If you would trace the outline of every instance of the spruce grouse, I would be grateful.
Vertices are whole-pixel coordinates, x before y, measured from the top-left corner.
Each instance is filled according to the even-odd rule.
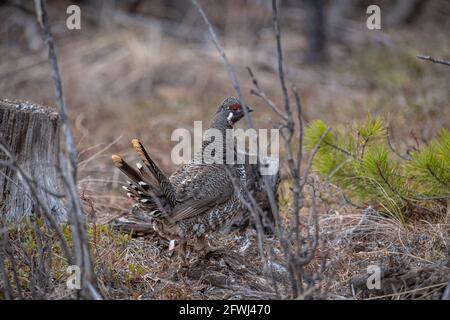
[[[131,180],[128,185],[123,187],[126,191],[128,196],[136,201],[134,209],[142,212],[153,221],[153,227],[158,234],[168,239],[175,239],[179,241],[179,255],[185,262],[185,255],[186,243],[188,239],[197,239],[197,247],[206,253],[214,250],[208,244],[205,237],[207,233],[219,230],[234,220],[238,216],[246,211],[240,197],[246,192],[246,186],[247,182],[244,165],[238,164],[223,164],[207,162],[202,156],[203,152],[214,139],[204,139],[202,145],[202,153],[194,155],[194,159],[183,165],[169,177],[160,169],[150,157],[139,140],[135,139],[131,143],[144,165],[137,163],[137,171],[129,165],[119,155],[112,155],[113,163]],[[223,157],[226,158],[226,148],[230,146],[226,142],[226,129],[232,129],[234,124],[244,116],[244,112],[238,99],[230,96],[221,103],[212,121],[210,128],[219,130],[223,137]],[[233,153],[237,152],[232,143]],[[249,112],[253,110],[247,107]]]

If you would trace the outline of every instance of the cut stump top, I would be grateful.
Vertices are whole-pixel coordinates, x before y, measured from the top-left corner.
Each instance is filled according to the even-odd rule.
[[[47,106],[40,105],[32,102],[9,99],[0,98],[0,108],[9,109],[13,109],[17,111],[28,113],[40,113],[44,114],[48,116],[53,120],[58,117],[58,114],[54,108]]]

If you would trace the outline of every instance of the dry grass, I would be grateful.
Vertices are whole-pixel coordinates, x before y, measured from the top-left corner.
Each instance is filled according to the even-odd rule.
[[[446,286],[450,275],[450,269],[448,265],[449,235],[448,214],[429,221],[411,221],[405,226],[392,219],[376,215],[355,228],[361,220],[361,214],[346,213],[345,207],[340,209],[344,211],[331,210],[328,217],[324,218],[321,223],[322,233],[327,239],[330,264],[334,276],[330,278],[329,290],[331,297],[339,298],[368,299],[420,299],[439,298]],[[366,281],[369,274],[366,268],[371,265],[376,265],[382,269],[381,290],[367,290]],[[415,294],[406,294],[411,290]]]

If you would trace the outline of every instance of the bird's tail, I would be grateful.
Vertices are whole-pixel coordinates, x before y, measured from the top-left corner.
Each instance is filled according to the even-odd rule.
[[[132,144],[135,151],[141,160],[159,184],[160,189],[169,202],[172,208],[176,205],[175,194],[173,187],[170,181],[166,175],[157,165],[150,157],[148,153],[142,144],[138,139],[133,139]]]
[[[115,166],[129,178],[128,185],[121,187],[127,192],[127,196],[135,200],[140,212],[144,213],[147,217],[155,219],[166,217],[169,213],[171,208],[170,203],[167,197],[161,189],[160,184],[153,181],[150,175],[141,163],[136,163],[137,170],[132,167],[119,155],[112,155],[112,160]]]

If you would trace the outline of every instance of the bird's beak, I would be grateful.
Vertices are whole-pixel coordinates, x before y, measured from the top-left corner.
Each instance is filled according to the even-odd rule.
[[[255,111],[249,106],[247,106],[247,110],[249,113]]]

